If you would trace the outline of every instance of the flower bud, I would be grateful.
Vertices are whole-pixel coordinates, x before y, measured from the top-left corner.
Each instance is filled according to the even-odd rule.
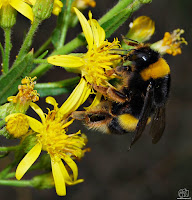
[[[29,128],[29,124],[27,118],[24,114],[18,113],[16,114],[12,114],[7,117],[6,118],[5,120],[7,121],[6,128],[9,133],[15,138],[18,138],[23,136],[27,133]]]
[[[150,17],[145,16],[141,16],[137,18],[131,23],[130,24],[130,29],[127,35],[126,34],[126,38],[136,40],[138,42],[144,42],[150,39],[153,34],[155,30],[155,28],[154,21],[149,18]]]
[[[35,17],[41,20],[44,20],[50,17],[53,10],[53,8],[54,0],[37,0],[34,6],[33,7],[33,12]]]
[[[16,15],[17,13],[15,9],[8,4],[8,5],[5,6],[5,5],[2,6],[0,10],[0,25],[3,29],[7,28],[11,28],[16,22]]]
[[[54,182],[53,177],[51,173],[46,173],[48,174],[44,174],[37,176],[36,176],[33,178],[31,184],[32,182],[33,187],[40,189],[48,189],[54,187]]]

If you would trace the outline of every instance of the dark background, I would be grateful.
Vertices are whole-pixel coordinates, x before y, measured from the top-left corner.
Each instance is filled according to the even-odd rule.
[[[134,13],[131,17],[112,37],[120,37],[120,34],[126,34],[128,30],[128,24],[135,18],[141,15],[146,15],[151,17],[155,22],[156,26],[156,30],[151,42],[155,42],[163,37],[165,31],[171,31],[178,28],[183,28],[185,32],[184,36],[188,42],[188,46],[183,46],[182,54],[175,57],[171,56],[164,56],[171,68],[172,80],[171,92],[167,107],[166,118],[166,129],[162,138],[157,145],[151,144],[151,139],[146,130],[142,137],[133,147],[129,152],[127,150],[130,143],[130,135],[119,136],[113,135],[110,136],[90,131],[83,127],[82,132],[87,133],[89,141],[88,146],[91,147],[91,152],[86,154],[79,164],[79,178],[84,178],[84,183],[67,188],[67,197],[58,197],[55,192],[55,189],[45,190],[39,190],[28,188],[19,188],[0,186],[0,200],[11,198],[18,200],[61,199],[80,200],[78,199],[91,200],[115,200],[119,199],[140,200],[173,200],[177,199],[179,189],[187,188],[191,192],[190,196],[192,197],[192,179],[191,175],[192,163],[192,93],[191,89],[192,83],[191,49],[192,33],[191,11],[192,7],[192,1],[188,0],[183,1],[179,0],[154,0],[151,4],[143,6],[141,9]],[[13,45],[12,58],[15,56],[21,43],[24,32],[26,32],[29,26],[29,21],[18,14],[18,19],[13,31],[12,36]],[[50,31],[55,25],[56,18],[53,16],[42,24],[34,39],[33,47],[37,48],[41,44],[49,37]],[[97,6],[92,10],[94,18],[98,19],[118,1],[113,0],[97,0]],[[64,79],[70,75],[63,70],[56,67],[40,79],[40,82],[56,81]],[[71,29],[67,39],[69,42],[81,30],[79,25],[75,34]],[[64,95],[56,98],[61,104],[67,96]],[[0,168],[2,169],[10,158],[1,161]],[[3,34],[1,30],[1,41],[3,41]],[[38,105],[45,104],[44,99]],[[76,122],[75,132],[77,126],[81,124]],[[0,145],[4,146],[1,140]],[[87,12],[85,11],[85,15],[87,18]]]

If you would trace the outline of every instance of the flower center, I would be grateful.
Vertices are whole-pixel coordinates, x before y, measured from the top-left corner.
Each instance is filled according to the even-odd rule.
[[[43,127],[43,130],[37,136],[39,139],[39,141],[42,145],[42,149],[48,152],[50,156],[55,157],[55,156],[61,159],[64,159],[65,155],[75,156],[76,157],[81,158],[84,152],[82,149],[85,144],[85,140],[83,137],[79,136],[79,132],[75,134],[71,134],[67,135],[65,129],[62,127],[64,126],[61,121],[53,120],[51,118],[47,119]]]
[[[82,76],[84,76],[88,83],[89,82],[90,84],[103,85],[103,86],[107,85],[107,81],[112,78],[113,78],[114,75],[108,75],[107,71],[108,71],[112,70],[114,61],[120,59],[120,56],[118,55],[113,55],[111,52],[111,50],[119,48],[119,41],[117,40],[115,40],[111,43],[107,42],[109,41],[104,41],[103,45],[102,45],[98,47],[94,46],[93,49],[89,50],[88,51],[83,58],[85,63],[84,64],[82,67]]]
[[[171,34],[168,32],[165,33],[163,40],[162,46],[166,46],[167,48],[166,53],[171,54],[174,56],[178,54],[181,54],[181,47],[180,47],[182,43],[187,44],[186,40],[182,37],[180,37],[184,32],[184,30],[180,29],[176,29],[178,30],[174,30],[172,34]]]

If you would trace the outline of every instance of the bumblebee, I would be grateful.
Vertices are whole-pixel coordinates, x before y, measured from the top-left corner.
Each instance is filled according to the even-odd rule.
[[[95,86],[93,88],[108,98],[102,101],[96,106],[87,111],[77,111],[72,114],[73,118],[84,121],[86,126],[92,129],[96,129],[109,134],[124,134],[134,132],[131,144],[132,145],[140,138],[147,124],[151,121],[151,126],[150,133],[153,143],[157,143],[163,134],[165,127],[165,106],[169,95],[170,87],[170,68],[166,61],[161,57],[159,53],[151,49],[149,45],[144,45],[138,44],[130,53],[122,57],[124,61],[130,61],[130,65],[123,65],[116,67],[115,72],[117,75],[122,77],[122,83],[118,85],[117,89],[113,87],[106,88],[99,86]]]

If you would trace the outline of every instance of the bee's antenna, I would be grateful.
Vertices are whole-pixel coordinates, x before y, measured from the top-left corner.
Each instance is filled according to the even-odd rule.
[[[132,46],[138,46],[139,44],[139,42],[135,40],[128,38],[127,38],[123,35],[120,36],[124,39],[123,40],[127,45]]]

